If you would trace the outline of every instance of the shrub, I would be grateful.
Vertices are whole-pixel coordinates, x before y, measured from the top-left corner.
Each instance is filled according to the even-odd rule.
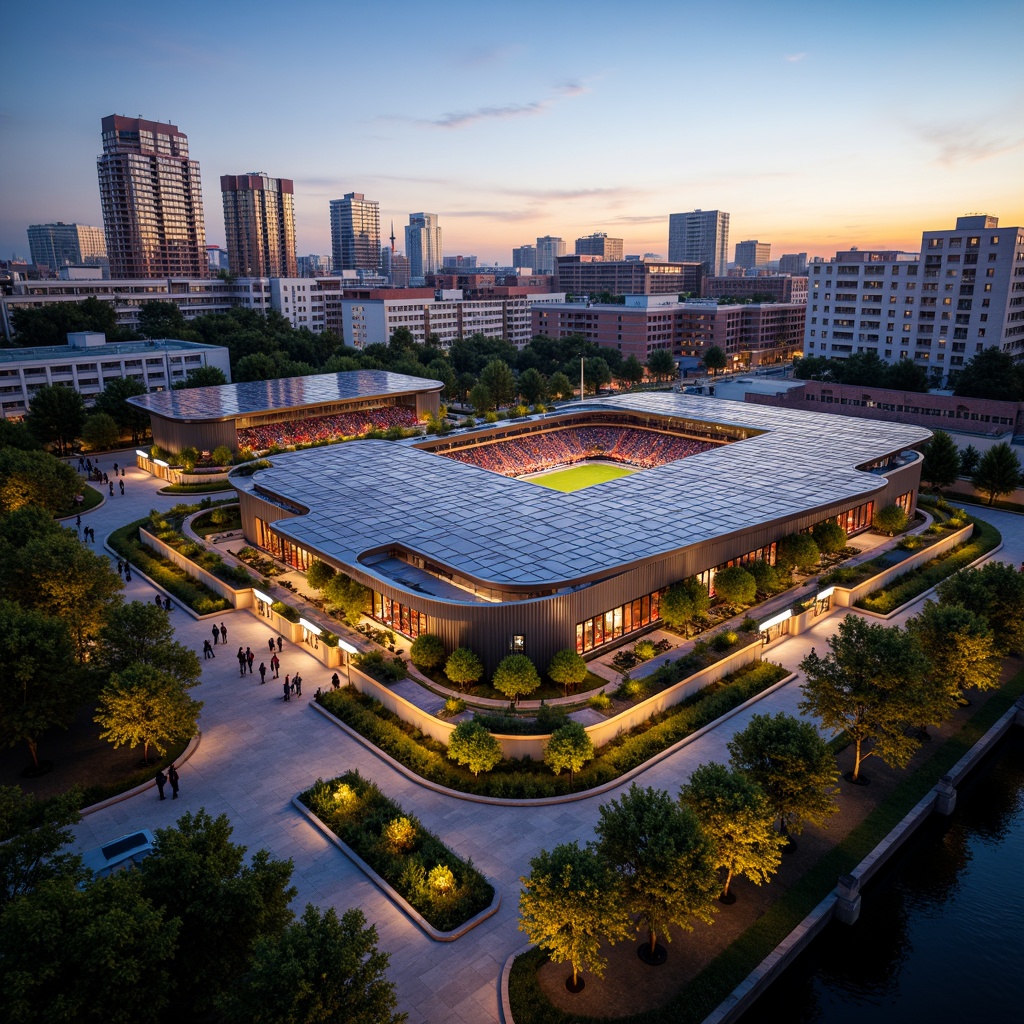
[[[450,681],[463,688],[477,683],[483,675],[483,665],[481,661],[471,649],[462,647],[453,651],[445,664],[445,674]]]
[[[888,536],[893,536],[906,530],[908,523],[908,517],[902,508],[894,504],[877,509],[872,519],[872,526],[875,530]]]
[[[603,690],[590,696],[587,702],[588,706],[599,711],[607,711],[611,706],[611,700]]]
[[[821,553],[832,554],[842,551],[847,542],[847,533],[835,520],[827,520],[816,525],[811,532],[813,538]]]
[[[274,601],[271,606],[272,610],[290,622],[298,622],[300,617],[298,612],[295,609],[281,601]]]
[[[460,698],[448,697],[438,717],[446,718],[446,719],[455,717],[465,711],[467,707],[466,702]]]
[[[749,605],[753,603],[756,597],[757,587],[755,577],[740,566],[732,566],[724,569],[715,574],[714,583],[716,594],[720,600],[729,605]]]
[[[778,541],[776,551],[776,561],[779,566],[785,568],[796,568],[805,572],[811,570],[817,565],[820,555],[819,549],[811,535],[807,533],[800,533],[787,535]]]
[[[400,855],[409,852],[414,848],[418,835],[418,829],[410,818],[403,815],[393,819],[384,826],[381,837],[385,845],[392,854]]]
[[[633,647],[633,653],[637,661],[642,662],[648,661],[655,656],[656,652],[655,646],[653,642],[649,640],[640,640],[635,643]]]
[[[786,589],[791,581],[783,577],[778,568],[763,560],[758,559],[745,566],[746,571],[755,579],[757,593],[771,595]]]
[[[717,634],[711,641],[711,647],[716,651],[721,653],[730,649],[738,640],[738,635],[735,631],[727,630]]]
[[[427,670],[436,668],[443,664],[446,656],[443,640],[438,635],[426,633],[421,635],[414,640],[410,649],[410,659],[417,667]]]
[[[224,445],[219,445],[212,450],[211,457],[212,461],[215,465],[222,466],[227,466],[231,464],[233,457],[232,449]]]
[[[178,460],[186,470],[192,470],[199,461],[200,457],[200,452],[194,446],[187,446],[180,451]]]
[[[352,655],[352,662],[357,668],[382,683],[389,683],[396,682],[407,675],[404,662],[400,657],[387,658],[381,651],[372,651],[367,653]]]
[[[321,561],[317,560],[313,560],[306,572],[306,580],[309,586],[315,590],[320,591],[324,590],[336,574],[336,570],[332,567]],[[257,554],[254,550],[252,554]]]
[[[758,624],[757,620],[750,616],[746,616],[742,621],[739,628],[743,632],[754,633],[758,632]]]

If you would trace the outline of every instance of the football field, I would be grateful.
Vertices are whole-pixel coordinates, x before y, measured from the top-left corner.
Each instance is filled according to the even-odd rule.
[[[588,462],[565,469],[554,471],[545,475],[530,478],[530,482],[559,491],[568,493],[633,474],[635,469],[603,462]]]

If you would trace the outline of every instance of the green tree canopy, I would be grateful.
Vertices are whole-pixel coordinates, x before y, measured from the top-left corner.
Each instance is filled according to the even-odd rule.
[[[907,515],[899,505],[891,504],[877,509],[872,518],[872,527],[877,531],[891,537],[907,529],[909,522]]]
[[[776,567],[762,559],[757,559],[744,567],[755,579],[757,593],[768,596],[785,589],[789,584],[788,579],[783,579]]]
[[[658,349],[649,353],[646,365],[649,372],[656,380],[669,379],[675,379],[678,375],[678,367],[670,351],[665,349]]]
[[[207,365],[190,369],[183,380],[176,382],[173,386],[173,390],[182,390],[210,386],[224,385],[228,383],[227,377],[219,367]]]
[[[306,574],[307,583],[314,589],[320,591],[324,590],[336,574],[336,570],[327,564],[319,560],[314,559],[310,564]]]
[[[968,478],[973,477],[981,458],[980,452],[973,445],[969,444],[959,451],[960,465],[960,475]]]
[[[55,444],[59,455],[63,455],[69,450],[74,439],[80,435],[86,418],[85,406],[82,397],[76,390],[63,384],[43,385],[30,399],[26,425],[39,441],[45,444]]]
[[[722,893],[722,899],[729,898],[731,881],[736,876],[744,877],[758,885],[769,881],[781,863],[781,852],[787,839],[774,829],[775,814],[764,792],[750,778],[713,761],[698,766],[680,793],[680,801],[695,813],[702,829],[714,845],[716,866],[726,872]]]
[[[494,407],[495,403],[490,389],[485,385],[481,383],[477,383],[471,389],[468,396],[470,404],[478,415],[482,415]]]
[[[51,516],[67,515],[74,507],[74,497],[81,492],[81,481],[72,468],[49,453],[39,450],[25,450],[11,447],[0,449],[0,516],[27,506],[34,506],[36,514]]]
[[[327,601],[340,608],[346,621],[353,626],[357,625],[367,608],[367,604],[370,594],[369,588],[339,571],[328,582],[323,592]]]
[[[809,572],[815,568],[820,558],[820,552],[811,534],[807,533],[798,533],[785,536],[778,541],[776,549],[776,565],[782,569],[789,569],[796,568],[804,572]]]
[[[551,396],[563,399],[571,399],[574,394],[574,385],[568,376],[564,372],[558,371],[552,374],[548,380],[548,389]]]
[[[1007,563],[991,561],[978,568],[964,568],[938,585],[938,594],[942,605],[960,605],[985,619],[994,635],[997,652],[1002,655],[1024,651],[1024,575]]]
[[[845,733],[853,741],[855,761],[851,780],[858,781],[863,760],[875,755],[891,767],[906,767],[922,741],[909,730],[921,724],[938,724],[950,709],[939,697],[938,687],[925,677],[929,666],[913,634],[898,628],[868,623],[858,615],[848,614],[829,640],[830,653],[823,658],[813,651],[799,665],[806,676],[800,710],[819,719],[828,730]]]
[[[146,394],[146,387],[142,382],[130,377],[118,377],[107,381],[102,392],[96,398],[93,407],[94,411],[109,414],[121,430],[131,432],[133,443],[138,443],[149,425],[149,415],[143,410],[127,402],[127,398]]]
[[[108,413],[99,412],[88,416],[83,425],[81,436],[91,450],[102,450],[114,448],[120,440],[120,430],[113,418]]]
[[[1021,462],[1018,456],[1006,442],[1001,442],[992,447],[982,455],[972,478],[972,485],[988,497],[988,505],[992,506],[997,498],[1010,493],[1022,484]]]
[[[107,673],[121,672],[134,664],[144,664],[169,674],[187,689],[197,685],[201,678],[201,665],[195,652],[175,640],[175,634],[167,612],[147,602],[134,601],[111,606],[100,631],[96,659],[100,667]]]
[[[530,367],[520,374],[518,381],[519,393],[529,405],[536,405],[544,401],[547,396],[547,383],[542,374],[535,367]]]
[[[637,928],[647,928],[650,954],[654,955],[658,936],[671,940],[669,925],[692,931],[691,918],[711,924],[718,883],[713,844],[702,831],[694,812],[673,801],[666,792],[651,788],[641,789],[634,782],[627,793],[599,808],[600,819],[596,828],[598,854],[617,876],[626,911],[637,915]]]
[[[516,703],[521,696],[529,695],[539,687],[541,681],[536,669],[531,660],[525,654],[510,654],[502,660],[495,671],[492,683],[494,688]]]
[[[636,356],[632,354],[624,360],[619,374],[619,378],[628,384],[633,385],[641,382],[644,377],[644,368]]]
[[[68,344],[67,333],[84,331],[105,333],[109,340],[117,340],[116,336],[120,334],[116,321],[116,314],[113,303],[91,297],[79,303],[57,303],[36,308],[14,309],[10,312],[15,345],[22,347],[43,346],[63,346]]]
[[[137,324],[139,332],[147,339],[182,339],[188,335],[191,339],[192,333],[182,311],[176,303],[167,301],[150,301],[140,304]]]
[[[755,577],[742,566],[732,566],[721,570],[715,574],[714,581],[716,596],[726,604],[736,606],[745,606],[753,604],[756,598],[757,584]]]
[[[459,723],[453,731],[449,739],[447,751],[448,758],[466,766],[477,776],[481,771],[488,772],[502,760],[502,753],[500,744],[484,725],[478,721],[470,719]]]
[[[444,673],[450,681],[463,688],[474,685],[482,678],[484,670],[482,662],[476,654],[468,648],[462,647],[454,650],[445,663]]]
[[[573,689],[585,681],[588,673],[586,662],[573,648],[566,648],[555,653],[547,669],[547,674],[555,683],[563,686],[566,696]]]
[[[811,535],[820,552],[826,554],[831,554],[839,552],[846,546],[848,538],[845,530],[834,520],[830,519],[817,524],[812,528]]]
[[[713,376],[726,367],[728,360],[725,352],[718,345],[711,345],[703,355],[703,361],[706,368],[712,371]]]
[[[954,484],[960,476],[960,455],[955,443],[949,434],[941,430],[936,430],[931,440],[923,446],[922,479],[927,480],[932,487],[938,491]]]
[[[704,618],[711,606],[711,599],[707,588],[697,577],[691,577],[669,587],[660,600],[660,615],[669,626],[675,629],[684,629],[696,620]]]
[[[519,928],[556,963],[569,963],[572,968],[574,989],[578,989],[580,971],[589,971],[602,978],[607,960],[600,953],[601,942],[606,940],[612,943],[629,935],[630,924],[616,880],[606,863],[590,848],[582,849],[574,842],[557,846],[549,853],[544,850],[530,861],[530,874],[520,879],[523,886],[519,901]]]
[[[594,756],[594,747],[590,737],[581,722],[569,720],[552,733],[545,748],[544,762],[557,776],[563,770],[570,771],[570,789],[572,788],[574,775]]]
[[[485,366],[480,375],[480,384],[487,388],[490,394],[493,405],[499,408],[509,405],[516,396],[517,392],[515,378],[509,365],[503,359],[494,359]]]
[[[435,634],[424,633],[415,639],[410,648],[410,660],[418,667],[429,670],[440,667],[446,661],[446,654],[443,639]]]
[[[805,822],[823,826],[828,817],[838,810],[834,796],[839,773],[833,755],[813,724],[780,712],[775,715],[754,715],[746,728],[728,743],[732,768],[744,773],[764,791],[780,823],[780,830],[784,835],[799,834]]]
[[[960,396],[1019,402],[1024,400],[1024,373],[1010,354],[995,347],[989,347],[974,355],[954,377],[954,394]]]
[[[0,449],[13,448],[27,451],[32,450],[38,450],[40,446],[39,442],[23,423],[0,418]]]

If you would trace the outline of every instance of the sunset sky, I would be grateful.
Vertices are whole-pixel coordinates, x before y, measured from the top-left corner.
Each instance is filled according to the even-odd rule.
[[[102,116],[115,113],[173,122],[188,135],[191,154],[202,165],[207,244],[225,243],[219,176],[257,170],[295,180],[298,253],[330,253],[328,202],[354,190],[380,202],[383,234],[394,219],[399,249],[410,211],[439,213],[445,254],[476,254],[482,261],[508,263],[511,247],[551,233],[568,241],[597,230],[624,238],[626,253],[667,253],[668,214],[695,208],[730,212],[730,260],[736,242],[752,238],[772,242],[772,256],[798,251],[827,256],[844,247],[918,249],[921,230],[951,227],[957,215],[987,211],[1006,225],[1024,224],[1024,7],[1019,0],[995,0],[978,6],[944,0],[793,5],[738,2],[523,2],[500,5],[348,2],[244,2],[51,2],[6,4],[0,33],[0,257],[28,256],[26,227],[55,220],[101,225],[95,162]]]

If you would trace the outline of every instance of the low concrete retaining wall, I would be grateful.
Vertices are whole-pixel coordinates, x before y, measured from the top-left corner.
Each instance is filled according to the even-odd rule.
[[[220,469],[207,473],[188,472],[181,468],[161,465],[157,464],[156,460],[150,457],[145,457],[136,452],[136,462],[138,467],[148,473],[171,484],[184,485],[192,485],[208,483],[223,483],[225,491],[230,488],[228,481],[228,468]]]
[[[189,575],[197,579],[221,597],[227,600],[236,608],[251,608],[254,600],[251,588],[237,589],[201,567],[167,543],[140,527],[139,534],[141,542],[161,556],[181,568]]]

